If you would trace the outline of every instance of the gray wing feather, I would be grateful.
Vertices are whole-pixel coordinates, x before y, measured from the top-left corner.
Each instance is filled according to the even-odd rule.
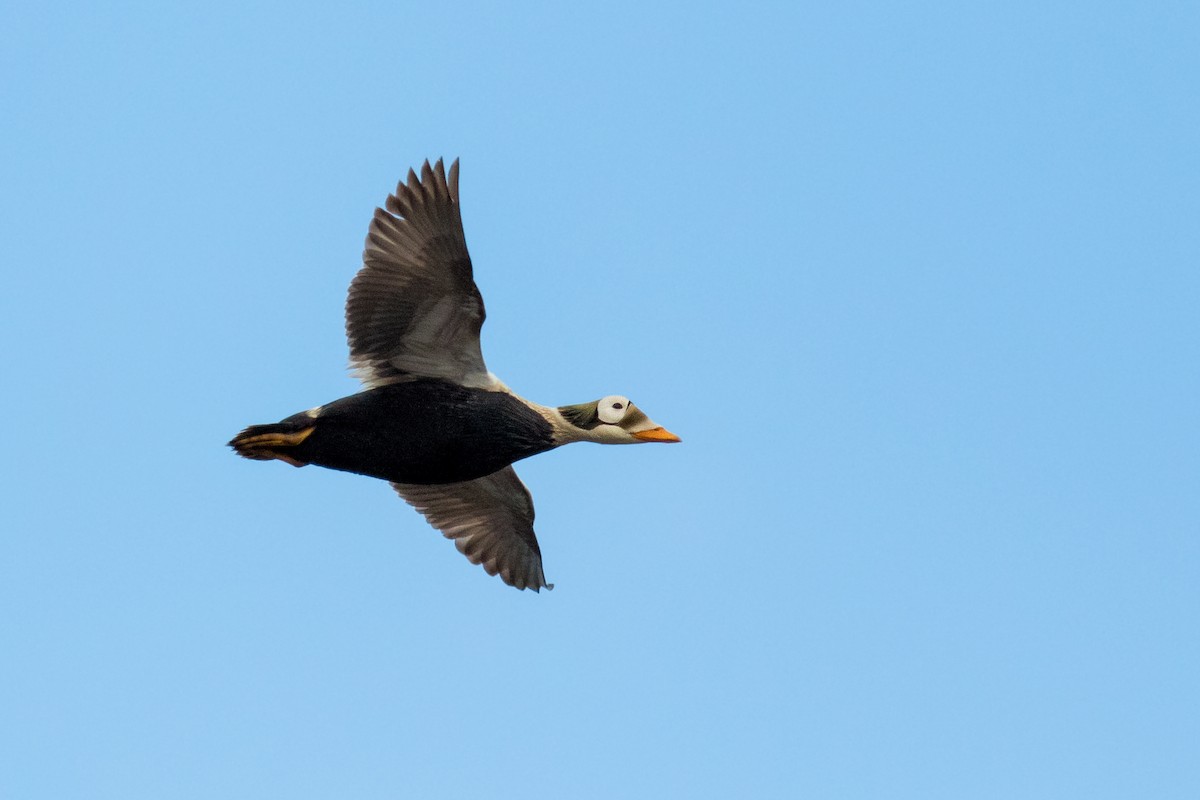
[[[392,484],[401,497],[426,517],[430,524],[454,541],[456,546],[472,563],[479,564],[491,575],[499,574],[504,582],[519,589],[554,588],[545,579],[539,546],[533,530],[534,510],[530,494],[511,466],[485,477],[460,483],[436,485]]]
[[[441,159],[432,168],[426,160],[419,177],[410,169],[407,178],[386,201],[386,210],[377,208],[368,231],[361,268],[350,285],[346,309],[346,325],[352,368],[369,388],[421,377],[441,378],[467,385],[486,385],[489,380],[478,337],[485,318],[484,302],[473,279],[472,266],[464,238],[458,196],[458,161],[453,162],[447,179]]]

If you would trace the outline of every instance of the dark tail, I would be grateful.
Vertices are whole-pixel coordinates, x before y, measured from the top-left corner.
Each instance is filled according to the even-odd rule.
[[[298,467],[305,466],[307,462],[299,459],[288,452],[293,448],[298,447],[316,430],[311,420],[301,421],[286,421],[278,423],[250,426],[243,430],[228,443],[238,454],[246,458],[256,460],[267,460],[278,459]]]

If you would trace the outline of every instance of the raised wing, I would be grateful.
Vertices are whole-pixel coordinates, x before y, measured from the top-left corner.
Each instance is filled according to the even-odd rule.
[[[481,354],[479,335],[485,316],[484,304],[475,282],[462,228],[458,191],[458,161],[453,162],[447,179],[441,159],[432,168],[427,160],[422,167],[420,179],[410,168],[407,178],[386,201],[386,211],[377,207],[367,235],[362,266],[350,285],[346,309],[346,324],[351,366],[369,388],[421,377],[441,378],[465,385],[486,386],[490,380]]]
[[[485,477],[460,483],[435,485],[391,484],[401,497],[423,514],[432,525],[455,542],[456,547],[473,563],[481,565],[491,575],[499,574],[504,582],[519,589],[552,589],[553,585],[547,583],[543,572],[540,549],[533,530],[534,510],[530,494],[511,466]]]

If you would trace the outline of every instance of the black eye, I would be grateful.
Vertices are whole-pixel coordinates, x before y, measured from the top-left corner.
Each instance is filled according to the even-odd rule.
[[[623,408],[623,404],[621,403],[613,403],[612,408],[617,409],[621,409]]]

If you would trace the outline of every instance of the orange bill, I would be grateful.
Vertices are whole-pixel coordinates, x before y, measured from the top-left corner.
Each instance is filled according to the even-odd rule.
[[[661,427],[657,427],[652,429],[633,433],[636,438],[646,441],[667,442],[680,442],[681,438]]]

